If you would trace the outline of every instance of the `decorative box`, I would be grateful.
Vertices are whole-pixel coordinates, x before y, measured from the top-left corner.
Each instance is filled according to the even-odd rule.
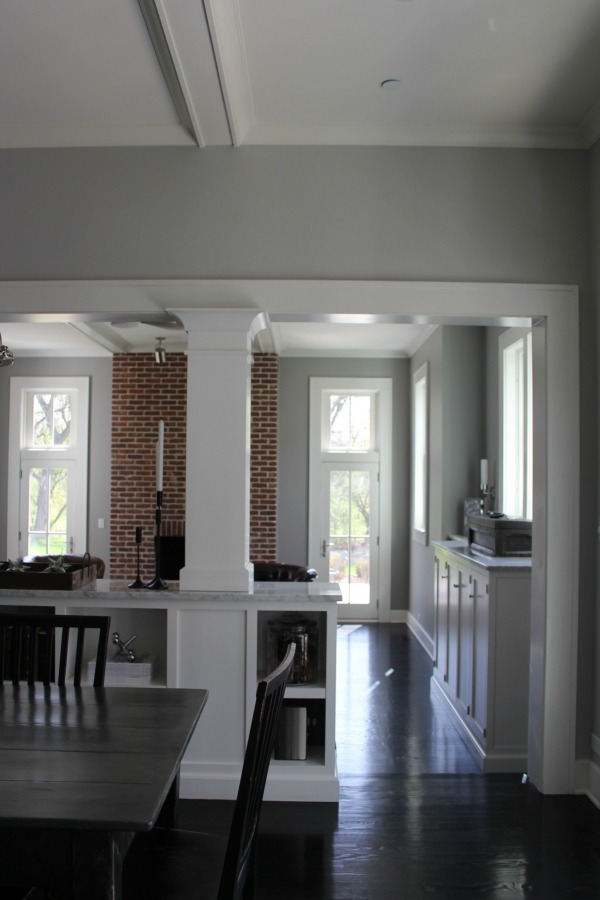
[[[468,520],[468,538],[469,548],[476,552],[491,556],[505,557],[518,556],[531,556],[532,548],[532,520],[516,518],[496,514],[494,515],[469,515]]]
[[[7,571],[9,562],[0,562],[0,588],[38,590],[77,590],[96,581],[97,565],[84,565],[68,564],[65,572],[55,571],[45,571],[48,567],[48,563],[24,563],[24,571]]]

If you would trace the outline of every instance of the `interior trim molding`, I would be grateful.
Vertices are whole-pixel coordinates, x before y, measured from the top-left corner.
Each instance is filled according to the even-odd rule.
[[[155,0],[137,0],[141,11],[166,84],[178,117],[181,124],[194,139],[198,145],[201,145],[182,87],[178,72],[173,58],[161,18],[158,11]]]

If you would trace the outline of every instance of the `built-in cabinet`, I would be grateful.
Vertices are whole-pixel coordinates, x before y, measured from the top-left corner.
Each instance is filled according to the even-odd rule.
[[[258,681],[269,669],[268,638],[270,623],[291,611],[314,623],[317,643],[316,670],[310,684],[288,684],[284,702],[287,707],[300,706],[306,710],[307,738],[305,759],[272,759],[264,798],[273,800],[338,801],[339,795],[335,750],[335,686],[337,605],[340,595],[338,586],[322,584],[256,584],[255,593],[203,593],[199,592],[110,590],[107,582],[98,582],[97,589],[67,592],[0,591],[0,605],[48,607],[57,613],[111,615],[111,632],[118,631],[124,641],[136,634],[134,646],[139,657],[153,660],[153,686],[209,689],[209,698],[181,766],[181,797],[190,798],[235,799]]]
[[[434,658],[432,687],[443,700],[476,759],[484,771],[493,772],[525,771],[527,762],[530,629],[530,599],[531,567],[529,559],[485,557],[471,552],[464,543],[447,541],[435,543],[434,580],[435,614]]]

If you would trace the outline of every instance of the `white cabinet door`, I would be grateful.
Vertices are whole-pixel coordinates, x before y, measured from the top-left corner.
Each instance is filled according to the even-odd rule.
[[[471,715],[473,687],[472,671],[473,647],[473,574],[467,569],[460,566],[458,579],[460,586],[458,596],[459,600],[458,615],[458,666],[456,688],[456,704],[460,713],[466,717]]]
[[[471,726],[479,741],[484,744],[487,734],[488,697],[489,685],[488,681],[489,665],[489,638],[490,626],[489,603],[489,580],[485,575],[476,573],[473,578],[472,586],[473,648],[473,686],[471,712]]]
[[[461,570],[453,561],[448,568],[449,583],[448,594],[449,599],[448,608],[448,687],[453,700],[457,696],[459,688],[460,656],[460,624],[461,598],[463,587]]]
[[[434,665],[437,671],[437,678],[445,683],[448,679],[448,620],[449,588],[449,567],[447,559],[440,555],[436,555],[435,560],[435,660]]]

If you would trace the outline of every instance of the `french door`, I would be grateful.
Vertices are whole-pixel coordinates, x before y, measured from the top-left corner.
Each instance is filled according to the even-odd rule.
[[[65,460],[55,462],[29,460],[22,463],[21,478],[20,517],[19,536],[19,556],[34,555],[48,555],[57,556],[76,551],[74,540],[74,489],[73,478],[74,462]],[[77,548],[77,552],[83,552],[83,549]]]
[[[320,564],[320,579],[339,584],[343,598],[338,607],[339,619],[376,619],[378,614],[379,538],[379,463],[356,463],[322,462],[322,486]]]

